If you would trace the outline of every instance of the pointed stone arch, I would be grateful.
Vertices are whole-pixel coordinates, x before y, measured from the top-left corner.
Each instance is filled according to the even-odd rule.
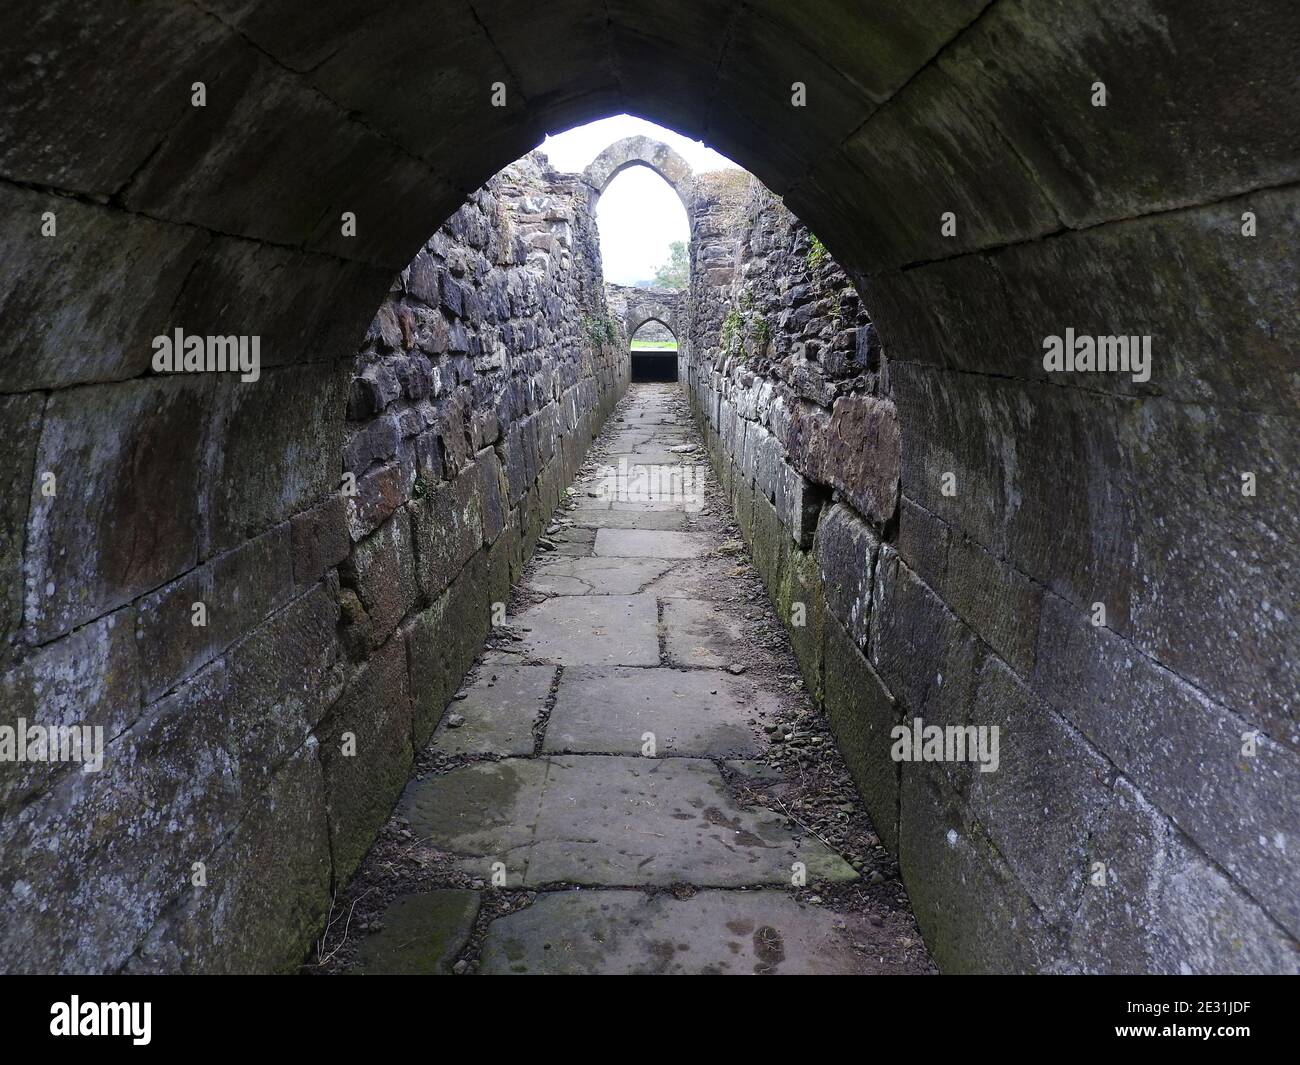
[[[647,289],[606,283],[606,300],[611,312],[618,316],[622,323],[628,340],[646,323],[653,320],[660,322],[672,332],[678,343],[680,352],[685,350],[687,338],[685,307],[686,293],[682,291]]]
[[[619,140],[606,147],[583,172],[584,181],[594,190],[594,197],[599,197],[618,174],[632,166],[645,166],[660,176],[677,194],[689,216],[693,198],[693,170],[684,158],[667,144],[643,135],[637,135]]]

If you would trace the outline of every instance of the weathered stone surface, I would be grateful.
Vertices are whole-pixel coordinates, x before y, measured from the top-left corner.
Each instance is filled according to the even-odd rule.
[[[0,267],[7,282],[0,296],[0,312],[12,330],[0,368],[0,391],[14,392],[130,378],[146,372],[153,354],[152,337],[171,330],[168,315],[187,273],[209,241],[202,233],[122,213],[110,214],[65,197],[55,197],[7,185],[0,192],[0,217],[9,239],[0,255]],[[142,286],[134,283],[142,262],[157,270],[156,283]],[[53,212],[56,236],[43,236],[44,212]]]
[[[855,952],[851,944],[871,940],[866,920],[847,918],[801,903],[779,891],[730,892],[704,890],[685,900],[666,894],[647,896],[633,892],[565,891],[541,895],[530,907],[492,922],[484,942],[481,971],[487,974],[780,974],[784,972],[841,976],[869,971],[868,960]]]
[[[797,843],[775,814],[736,807],[712,763],[688,758],[648,759],[591,755],[479,763],[410,784],[400,806],[415,831],[439,847],[465,856],[460,865],[484,876],[491,861],[505,861],[509,885],[564,883],[607,885],[669,884],[687,880],[707,887],[789,883],[791,862],[805,861],[810,882],[854,880],[853,870],[816,840]]]
[[[33,253],[35,213],[20,209],[5,277],[3,372],[24,378],[0,391],[53,388],[47,403],[102,450],[56,443],[46,455],[73,455],[76,487],[55,516],[34,501],[21,577],[0,582],[23,590],[29,647],[62,639],[326,497],[299,492],[319,448],[311,430],[294,432],[292,404],[268,403],[253,424],[243,471],[202,467],[229,442],[208,432],[213,395],[178,416],[151,396],[212,382],[114,383],[118,418],[52,382],[116,379],[155,314],[274,337],[273,365],[348,357],[371,309],[369,262],[400,269],[420,247],[437,263],[440,337],[401,288],[382,310],[368,353],[432,355],[426,398],[394,401],[399,418],[428,402],[451,465],[492,441],[491,408],[503,443],[530,417],[527,453],[508,475],[525,553],[548,518],[561,478],[538,464],[574,449],[544,430],[562,386],[581,378],[582,409],[604,415],[620,386],[622,354],[583,345],[569,291],[598,293],[581,202],[563,191],[508,218],[528,181],[490,183],[428,240],[428,231],[479,181],[550,131],[618,107],[698,132],[765,178],[812,231],[764,205],[744,174],[694,183],[692,295],[700,297],[681,368],[684,384],[707,387],[726,490],[756,479],[759,498],[737,491],[737,519],[766,561],[779,599],[818,592],[796,553],[776,553],[761,475],[769,430],[802,478],[828,483],[826,435],[836,406],[897,402],[907,494],[930,513],[1077,613],[1102,599],[1121,652],[1076,646],[1054,676],[1041,663],[1053,645],[1047,616],[1032,664],[1015,629],[948,600],[948,585],[899,537],[902,562],[986,648],[1009,659],[1068,721],[1088,710],[1059,701],[1071,681],[1091,696],[1105,671],[1158,670],[1135,713],[1108,701],[1119,735],[1084,732],[1238,891],[1266,903],[1295,877],[1239,818],[1218,839],[1200,819],[1222,770],[1198,783],[1195,734],[1204,700],[1231,728],[1262,727],[1269,758],[1295,749],[1294,444],[1294,152],[1296,6],[1268,0],[1150,5],[947,2],[819,5],[816,14],[768,0],[724,12],[712,2],[661,10],[617,0],[605,7],[480,4],[431,24],[423,8],[363,19],[351,5],[217,0],[198,8],[110,0],[92,12],[61,1],[3,16],[0,166],[12,186],[58,201],[60,236]],[[1140,329],[1168,348],[1155,389],[1113,391],[1042,382],[997,369],[1036,359],[1042,329],[1095,323]],[[958,905],[946,929],[988,961],[1018,962],[995,948],[1023,935],[1055,963],[1064,955],[1020,922],[970,920]],[[865,324],[812,232],[862,281],[883,342],[878,367],[845,357]],[[974,871],[934,882],[982,890],[995,914],[1020,911],[1014,889]],[[1250,764],[1266,784],[1228,792],[1233,808],[1278,807],[1274,771]],[[813,628],[794,635],[813,692],[825,677]],[[483,96],[448,87],[507,84],[508,104],[485,126]],[[365,440],[414,450],[410,419]],[[735,344],[720,342],[726,313],[753,298]],[[943,631],[925,594],[888,603],[922,611],[921,629]],[[283,327],[334,303],[338,328]],[[934,271],[961,296],[930,301],[921,277]],[[194,70],[206,70],[207,108],[189,106]],[[1242,502],[1240,475],[1262,473],[1255,503]],[[1091,106],[1093,79],[1106,79],[1107,108]],[[942,472],[958,473],[958,495],[939,493]],[[809,90],[808,108],[791,108],[795,79]],[[492,266],[510,267],[506,285],[483,283]],[[357,236],[341,233],[343,211],[356,213]],[[1258,213],[1257,235],[1242,233],[1245,212]]]
[[[668,662],[679,668],[722,668],[736,661],[747,642],[741,620],[734,613],[710,601],[667,597],[662,604],[663,640]]]
[[[335,879],[348,878],[357,867],[392,806],[412,765],[412,709],[409,691],[405,642],[393,637],[359,669],[316,732],[320,745],[330,829],[330,842]]]
[[[330,851],[320,760],[315,739],[311,737],[276,773],[265,792],[255,797],[231,837],[206,862],[207,886],[187,887],[154,926],[130,963],[127,970],[142,972],[248,974],[295,971],[303,959],[303,946],[317,931],[330,906]]]
[[[650,558],[614,558],[592,557],[584,558],[552,557],[541,559],[530,581],[531,587],[547,595],[633,595],[646,590],[646,586],[674,568],[673,561]]]
[[[62,391],[48,401],[34,469],[53,472],[62,491],[50,497],[33,490],[27,537],[26,571],[26,617],[38,640],[47,640],[125,603],[195,565],[203,516],[192,486],[203,481],[204,440],[205,408],[211,395],[211,381],[191,378],[137,382]]]
[[[220,232],[240,234],[283,245],[313,244],[324,250],[401,268],[412,249],[395,247],[401,222],[446,216],[448,188],[427,166],[398,151],[376,132],[346,120],[341,107],[292,76],[245,42],[232,43],[208,80],[208,107],[178,107],[177,121],[126,193],[125,201],[130,210],[192,222]],[[352,203],[359,218],[372,211],[370,227],[359,226],[350,246],[341,235],[335,201]],[[259,173],[270,183],[260,192],[247,180],[234,187],[218,178],[221,173]],[[368,173],[388,189],[390,216],[376,209],[378,188],[367,192],[360,175]],[[212,138],[211,123],[228,123],[245,131],[237,143]],[[404,196],[392,191],[408,183]]]
[[[972,99],[965,86],[956,84],[947,67],[936,64],[919,73],[905,94],[885,108],[845,143],[843,150],[817,166],[802,190],[805,199],[823,192],[834,202],[844,188],[854,188],[859,195],[878,196],[893,188],[912,187],[917,191],[908,206],[895,198],[878,211],[849,223],[853,228],[839,234],[840,243],[874,241],[879,265],[897,266],[939,258],[970,247],[1030,239],[1060,226],[1057,215],[1024,163],[1005,150],[997,131],[997,114],[990,102]],[[940,221],[946,210],[961,220],[955,236],[944,236]],[[927,179],[935,172],[944,172],[949,179],[941,183]],[[800,213],[802,201],[790,206]]]
[[[990,771],[968,762],[962,775],[969,790],[970,808],[1041,913],[1057,927],[1068,928],[1077,908],[1088,874],[1088,844],[1109,801],[1114,772],[1103,757],[1051,709],[1039,703],[1006,664],[990,656],[983,665],[970,718],[974,726],[999,729],[998,762]]]
[[[420,591],[427,600],[436,599],[450,583],[484,540],[480,484],[474,469],[468,469],[451,481],[438,485],[422,498],[413,501],[410,506]]]
[[[5,59],[17,76],[3,102],[3,125],[11,131],[0,150],[4,171],[13,180],[108,195],[122,188],[156,148],[159,139],[188,108],[193,65],[216,59],[228,61],[227,36],[219,25],[196,10],[161,8],[147,12],[153,19],[122,18],[123,10],[109,6],[89,12],[55,6],[42,10],[38,18],[7,18]],[[23,98],[30,94],[48,99],[41,121],[28,120]],[[40,41],[50,50],[37,56],[31,50]],[[94,91],[72,92],[72,84],[86,84]],[[116,126],[111,138],[104,132]]]
[[[422,746],[434,729],[451,697],[460,685],[489,629],[489,596],[487,570],[482,555],[478,554],[464,567],[441,597],[431,606],[415,615],[404,629],[407,642],[414,717],[414,735],[416,746]]]
[[[1070,962],[1086,973],[1154,972],[1176,974],[1231,973],[1298,973],[1295,941],[1209,863],[1122,777],[1116,784],[1111,803],[1087,844],[1088,872],[1100,872],[1105,884],[1085,883],[1070,939]]]
[[[347,262],[302,250],[213,235],[184,277],[184,285],[168,311],[157,314],[153,333],[163,333],[180,323],[188,335],[258,337],[261,370],[288,365],[329,362],[353,354],[360,331],[359,323],[371,315],[391,283],[391,270],[365,263]],[[267,275],[292,275],[304,281],[300,290],[286,295],[265,284]],[[146,339],[146,348],[152,355],[151,337]]]
[[[828,618],[825,625],[825,705],[838,746],[865,802],[877,834],[890,849],[896,852],[898,847],[899,764],[892,760],[890,752],[893,742],[890,731],[899,722],[900,712],[895,701],[861,652],[836,619]]]
[[[894,546],[903,562],[926,583],[935,588],[944,587],[951,539],[951,532],[948,525],[904,495],[900,500],[898,537]]]
[[[812,546],[816,529],[824,501],[825,491],[808,480],[790,465],[781,462],[774,473],[775,505],[780,519],[789,532],[797,547],[806,550]]]
[[[197,712],[182,699],[172,699],[110,746],[102,773],[67,772],[51,791],[0,824],[0,843],[6,853],[22,853],[23,863],[6,864],[0,878],[6,913],[0,925],[6,969],[11,972],[89,972],[115,969],[124,964],[172,897],[184,888],[193,860],[201,860],[235,824],[238,778],[215,714]],[[38,885],[61,905],[42,907],[34,896]],[[63,918],[61,906],[74,906],[81,919],[74,925]]]
[[[901,463],[901,439],[897,413],[893,404],[867,397],[843,398],[834,406],[825,442],[824,462],[830,481],[862,515],[880,525],[893,520],[897,504]]]
[[[88,625],[40,649],[15,668],[0,675],[0,725],[16,728],[19,718],[30,724],[102,727],[106,743],[130,726],[140,713],[140,674],[134,636],[134,611],[128,607]],[[0,807],[13,807],[63,772],[81,772],[80,766],[6,761],[0,761]]]
[[[218,654],[288,599],[293,593],[289,528],[286,523],[216,558],[155,593],[141,598],[136,611],[136,636],[144,700],[149,703]],[[203,625],[195,625],[195,604],[202,604]]]
[[[1065,954],[1063,939],[1047,927],[1018,881],[966,815],[964,805],[939,774],[914,765],[903,765],[900,788],[899,859],[917,920],[943,973],[1036,972],[1052,965]]]
[[[1012,143],[1033,179],[1033,192],[1042,189],[1072,229],[1196,201],[1215,200],[1246,185],[1267,186],[1294,172],[1295,162],[1285,137],[1271,119],[1271,107],[1289,107],[1296,97],[1293,85],[1256,73],[1258,109],[1242,115],[1238,127],[1222,143],[1213,166],[1185,138],[1186,127],[1214,124],[1225,107],[1224,93],[1243,91],[1260,34],[1287,33],[1294,29],[1294,12],[1255,0],[1230,15],[1213,4],[1186,9],[1129,11],[1094,2],[1068,12],[1021,5],[992,12],[938,64],[970,107],[994,118],[1001,137]],[[1097,119],[1089,93],[1063,94],[1053,91],[1064,77],[1090,86],[1103,68],[1113,120],[1125,128],[1100,154],[1082,131]],[[1207,64],[1223,65],[1234,88],[1211,89],[1193,72]],[[1127,104],[1159,90],[1178,108],[1154,112]],[[1133,59],[1118,66],[1109,61],[1120,48]],[[1002,189],[1022,191],[1002,173]]]
[[[826,510],[818,526],[815,544],[815,554],[825,587],[830,610],[861,649],[866,647],[871,606],[871,593],[879,540],[871,530],[850,508],[838,504]]]
[[[384,642],[416,602],[419,589],[416,582],[416,564],[411,539],[411,526],[407,511],[401,510],[383,526],[358,545],[339,570],[343,584],[358,596],[361,615],[350,621],[364,647],[373,648]]]
[[[347,364],[318,364],[265,371],[255,384],[243,384],[236,378],[216,382],[216,420],[212,431],[214,444],[205,473],[207,481],[205,554],[219,552],[322,500],[336,485],[341,464],[342,426],[339,416],[348,383]]]
[[[666,531],[649,531],[638,529],[617,529],[601,528],[596,534],[594,552],[596,556],[615,557],[644,557],[664,559],[697,558],[708,550],[707,538],[697,533]]]
[[[1008,564],[996,559],[967,536],[952,537],[947,558],[946,578],[941,586],[946,601],[957,614],[1022,676],[1028,676],[1033,667],[1042,589]]]
[[[479,909],[479,895],[475,891],[460,889],[440,889],[403,896],[391,903],[384,913],[382,930],[365,938],[359,948],[358,971],[372,975],[451,975],[453,961],[467,944]]]
[[[372,469],[356,481],[356,495],[344,495],[348,531],[353,541],[359,541],[388,519],[398,507],[410,498],[415,478],[415,468],[393,461]]]
[[[1,400],[13,490],[0,510],[0,562],[27,569],[0,604],[0,681],[14,693],[5,710],[40,709],[105,727],[109,738],[152,721],[147,760],[90,791],[67,773],[5,774],[4,799],[22,796],[29,821],[14,832],[41,832],[58,817],[66,851],[41,858],[39,845],[5,847],[33,861],[0,867],[24,899],[58,899],[93,915],[80,947],[46,936],[67,967],[109,969],[131,955],[138,970],[247,971],[296,964],[318,928],[321,854],[336,884],[358,862],[403,778],[412,741],[424,742],[487,631],[490,594],[503,602],[525,551],[501,497],[496,444],[527,416],[537,525],[545,522],[592,433],[626,383],[626,351],[576,341],[584,313],[603,313],[592,218],[580,189],[558,193],[579,205],[547,255],[526,262],[498,254],[520,204],[550,181],[528,160],[507,179],[501,204],[485,191],[425,255],[455,272],[456,310],[441,343],[399,285],[383,304],[360,361],[351,358],[360,323],[388,287],[391,271],[121,214],[103,216],[85,202],[14,191],[4,201],[32,238],[9,249],[16,285],[0,297],[16,324],[50,299],[63,304],[36,333],[11,332],[27,355],[0,368],[10,388],[50,388],[146,373],[157,332],[258,335],[262,376],[249,385],[205,375],[70,389]],[[343,255],[391,251],[391,236],[440,189],[422,177],[418,197],[394,191],[421,167],[380,153],[340,184],[351,163],[313,176],[315,196],[344,188],[359,224],[355,243],[337,242],[337,217],[283,186],[321,240]],[[237,195],[214,214],[182,202],[187,180],[165,181],[187,146],[209,161],[239,157],[198,141],[188,121],[169,138],[124,200],[168,204],[195,218],[274,229],[266,197]],[[321,100],[307,106],[241,44],[221,83],[252,73],[232,95],[211,79],[212,106],[235,118],[257,98],[269,109],[250,120],[251,140],[262,139],[273,111],[318,122]],[[360,668],[321,736],[321,753],[280,771],[345,686],[338,636]],[[145,797],[188,817],[185,838],[153,828]],[[207,896],[180,897],[196,852],[217,879]],[[513,322],[530,334],[527,361],[510,362],[499,337]],[[269,802],[297,843],[274,848]],[[356,762],[343,758],[333,727],[360,738]],[[266,276],[312,278],[302,292],[280,293]],[[102,898],[92,906],[70,888],[78,874]],[[57,214],[58,238],[41,235],[43,204]],[[208,627],[190,626],[190,606],[201,599],[208,608]],[[39,495],[42,468],[58,476],[57,496]],[[30,952],[14,954],[16,967],[55,968]],[[229,752],[215,746],[200,726],[226,730]],[[13,918],[14,935],[41,934],[26,916]],[[359,475],[355,496],[337,479],[342,468]],[[408,667],[419,714],[404,706]],[[143,833],[139,844],[118,848],[118,832]],[[142,712],[142,703],[179,685],[171,696]],[[140,284],[146,258],[159,277]],[[135,892],[139,897],[129,919],[118,919]],[[134,746],[130,730],[110,747]],[[93,277],[78,265],[100,258]],[[492,557],[474,554],[486,538]]]
[[[1254,730],[1251,723],[1206,698],[1202,693],[1140,653],[1132,645],[1053,595],[1045,599],[1034,681],[1036,689],[1112,761],[1155,805],[1247,889],[1294,936],[1300,927],[1300,901],[1285,886],[1295,881],[1297,857],[1289,841],[1300,818],[1300,755],[1280,744],[1261,737],[1254,757],[1243,755],[1244,737]]]
[[[628,668],[598,669],[590,667],[564,670],[547,728],[543,751],[562,753],[595,753],[645,754],[647,732],[653,735],[654,748],[649,757],[681,755],[751,758],[763,754],[758,726],[775,720],[776,699],[749,680],[723,671]]]
[[[3,955],[10,971],[98,972],[123,966],[171,900],[188,889],[194,861],[207,860],[236,827],[274,777],[277,768],[301,748],[330,688],[334,616],[324,588],[307,596],[242,641],[171,696],[159,702],[107,745],[102,772],[65,772],[51,790],[0,823],[0,853],[23,855],[23,862],[0,867],[0,898],[4,898]],[[36,884],[80,913],[79,922],[67,922],[61,906],[39,905]],[[310,843],[304,839],[297,856],[310,854]],[[287,880],[308,871],[284,869]],[[217,956],[204,962],[216,968],[224,964]]]
[[[6,427],[0,437],[0,573],[21,574],[28,510],[34,478],[34,465],[41,415],[46,401],[40,395],[0,397],[0,423]],[[0,668],[16,657],[23,616],[23,586],[20,580],[5,580],[0,590]]]
[[[687,513],[683,510],[647,511],[602,510],[585,507],[581,507],[570,512],[570,517],[580,526],[595,528],[683,531],[690,527]]]
[[[689,204],[689,180],[692,175],[691,167],[676,151],[664,143],[643,135],[637,135],[620,139],[602,150],[583,172],[582,179],[599,193],[604,191],[615,176],[631,165],[644,165],[659,175],[682,198],[685,204]],[[635,329],[627,331],[630,338]]]
[[[497,664],[483,667],[478,678],[465,689],[465,697],[451,703],[449,708],[461,721],[453,728],[446,716],[435,733],[433,743],[437,749],[450,755],[474,754],[527,755],[534,751],[534,727],[547,706],[556,671],[553,666]]]
[[[291,544],[294,580],[297,587],[302,589],[319,579],[326,571],[346,559],[351,548],[347,517],[346,498],[340,495],[332,497],[317,507],[294,516],[291,522]]]
[[[973,699],[976,665],[981,653],[974,636],[931,589],[927,588],[899,559],[894,551],[883,548],[877,569],[873,613],[878,622],[871,637],[870,658],[875,669],[908,714],[921,716],[929,724],[964,724]]]
[[[524,638],[518,647],[529,656],[566,665],[612,666],[617,665],[659,665],[656,600],[652,595],[618,596],[557,596],[523,611],[518,616],[517,626]]]

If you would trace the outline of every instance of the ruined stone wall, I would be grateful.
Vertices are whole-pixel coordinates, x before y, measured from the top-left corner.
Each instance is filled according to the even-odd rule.
[[[301,307],[296,332],[263,336],[260,380],[148,373],[148,342],[122,375],[79,353],[52,378],[10,362],[3,369],[5,438],[5,498],[32,503],[0,512],[0,565],[26,579],[0,596],[0,725],[78,723],[104,727],[107,744],[102,772],[0,761],[0,959],[12,971],[254,971],[295,967],[322,926],[333,892],[356,867],[407,778],[414,752],[427,738],[489,629],[490,604],[503,601],[591,439],[628,383],[626,344],[604,306],[598,243],[585,188],[532,155],[493,178],[444,224],[394,282],[362,344],[327,342],[362,293],[319,291]],[[182,278],[150,311],[143,333],[233,331],[199,313],[199,296],[275,255],[278,269],[309,269],[312,260],[232,244],[231,254]],[[72,226],[83,209],[69,201],[60,223]]]
[[[1255,447],[1231,443],[1233,412],[1141,400],[1154,393],[1102,376],[1051,385],[1034,368],[1053,296],[1036,285],[1033,263],[1045,256],[1066,270],[1067,248],[1029,249],[947,279],[945,263],[893,277],[877,291],[898,342],[883,344],[854,287],[812,234],[755,181],[711,174],[696,185],[690,347],[681,372],[718,472],[800,657],[808,686],[822,703],[883,840],[895,852],[933,956],[949,971],[1296,971],[1298,918],[1289,825],[1296,824],[1300,776],[1283,623],[1289,609],[1237,602],[1282,547],[1267,519],[1243,519],[1236,468],[1274,467],[1268,429],[1251,434]],[[891,727],[921,717],[925,723],[1000,726],[1000,767],[985,774],[970,762],[897,763],[890,758]],[[981,303],[1042,322],[1019,368],[1012,361],[1015,337],[969,330]],[[1114,240],[1153,241],[1186,250],[1196,219],[1175,219]],[[1190,365],[1165,365],[1160,392],[1194,394]],[[1197,478],[1205,447],[1215,454],[1218,482]],[[1168,506],[1163,522],[1138,510],[1143,494]],[[1294,582],[1275,570],[1274,594],[1289,603]],[[975,371],[996,369],[1036,383],[1007,382]],[[1008,288],[1022,291],[1026,308],[1006,308]],[[900,284],[915,290],[906,306],[897,301]]]

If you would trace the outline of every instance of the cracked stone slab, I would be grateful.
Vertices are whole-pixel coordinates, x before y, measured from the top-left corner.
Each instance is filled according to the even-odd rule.
[[[715,538],[709,534],[671,531],[656,531],[637,529],[622,529],[600,528],[596,533],[593,553],[598,556],[611,557],[649,557],[665,559],[698,558],[708,553]]]
[[[633,449],[609,453],[601,460],[604,464],[617,467],[620,461],[625,461],[629,467],[640,465],[679,465],[695,459],[695,455],[688,453],[674,452],[657,443],[638,446]]]
[[[533,728],[546,706],[556,669],[550,665],[500,664],[493,662],[484,665],[477,680],[468,687],[466,698],[452,702],[435,732],[433,746],[449,755],[489,753],[521,755],[531,754],[534,747]],[[453,729],[447,722],[453,712],[465,720]]]
[[[518,615],[513,625],[523,636],[517,647],[526,657],[568,665],[658,665],[657,602],[652,595],[610,596],[571,595],[555,597],[529,607]]]
[[[594,531],[586,528],[568,527],[548,537],[556,546],[551,549],[555,555],[585,557],[591,555],[591,546],[594,539]]]
[[[598,752],[640,754],[645,733],[653,733],[657,756],[690,755],[726,758],[760,757],[765,749],[757,726],[748,724],[751,719],[775,721],[779,705],[777,699],[748,680],[713,670],[684,671],[662,668],[583,669],[565,671],[548,724],[543,749],[549,752]]]
[[[650,897],[636,891],[560,891],[541,895],[531,906],[498,919],[489,926],[482,948],[480,971],[486,974],[780,974],[851,975],[871,971],[852,944],[871,942],[873,930],[862,917],[841,915],[802,903],[782,891],[702,891],[684,900],[663,893]]]
[[[383,916],[383,926],[381,930],[362,939],[358,948],[357,968],[361,973],[376,975],[450,975],[452,964],[468,942],[479,910],[479,896],[476,891],[459,889],[439,889],[402,896],[389,905]]]
[[[616,489],[611,489],[609,494],[601,494],[598,487],[596,495],[585,495],[579,499],[586,510],[624,512],[639,516],[663,512],[697,513],[704,503],[701,495],[693,486],[687,487],[679,484],[662,486],[656,494],[652,494],[649,487],[638,488],[635,484],[627,490],[624,498],[619,498]]]
[[[734,662],[747,651],[748,645],[740,621],[733,609],[724,608],[710,601],[673,598],[664,598],[662,606],[662,626],[668,660],[673,665],[681,667],[724,667]]]
[[[741,567],[733,557],[710,555],[699,559],[683,560],[664,578],[658,580],[646,591],[652,591],[661,599],[679,598],[692,599],[706,599],[721,602],[748,602],[743,585],[737,583],[736,577],[753,572],[747,567]]]
[[[577,525],[598,528],[665,530],[682,530],[689,527],[688,513],[685,509],[635,512],[580,507],[570,512],[569,516]]]
[[[803,862],[809,880],[850,881],[857,875],[845,861],[814,838],[796,838],[779,815],[759,807],[741,808],[733,801],[717,767],[709,761],[686,758],[659,759],[593,755],[479,762],[410,783],[398,807],[416,834],[438,848],[460,856],[460,867],[476,875],[488,875],[494,861],[505,863],[507,886],[567,883],[612,886],[668,885],[679,883],[724,887],[790,884],[794,862]]]
[[[526,583],[530,589],[549,595],[632,595],[642,592],[647,584],[669,572],[674,562],[658,559],[638,559],[585,557],[581,558],[552,558],[540,561],[536,569]]]

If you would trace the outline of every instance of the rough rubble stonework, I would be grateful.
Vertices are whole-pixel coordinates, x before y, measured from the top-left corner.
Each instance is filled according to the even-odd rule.
[[[102,774],[0,762],[0,956],[7,971],[257,971],[297,966],[323,922],[332,892],[351,875],[403,787],[414,751],[424,744],[487,633],[491,603],[503,601],[602,421],[627,386],[628,362],[619,322],[607,312],[588,186],[531,155],[504,169],[451,216],[393,281],[355,357],[266,369],[257,388],[200,376],[108,382],[54,395],[45,406],[35,462],[63,473],[70,492],[84,458],[96,472],[88,510],[38,501],[29,527],[28,586],[27,625],[10,622],[0,719],[102,723],[109,741]],[[212,493],[189,507],[175,505],[189,476]],[[149,435],[128,453],[113,430],[137,426]],[[202,601],[210,614],[205,628],[190,625],[192,603]],[[194,861],[206,865],[207,887],[191,885]],[[341,754],[348,732],[355,736],[355,757]]]
[[[689,354],[680,371],[725,488],[878,828],[897,854],[926,941],[945,971],[1294,971],[1297,965],[1294,832],[1300,783],[1293,728],[1271,703],[1240,700],[1235,669],[1212,679],[1184,656],[1202,639],[1204,620],[1164,614],[1162,627],[1181,629],[1177,643],[1160,642],[1140,620],[1158,594],[1175,603],[1175,576],[1160,553],[1136,560],[1160,574],[1166,589],[1098,578],[1120,569],[1119,538],[1106,540],[1108,558],[1086,543],[1056,577],[1047,566],[1065,528],[1116,527],[1143,544],[1129,503],[1139,463],[1160,464],[1144,437],[1176,412],[1161,403],[1109,445],[1113,472],[1070,457],[1070,421],[1098,403],[1133,406],[1132,401],[1020,381],[936,374],[929,340],[904,319],[892,344],[883,341],[852,283],[813,234],[754,179],[723,172],[695,178]],[[1000,772],[889,761],[889,728],[920,716],[926,723],[999,725],[1004,739]],[[1043,503],[1071,469],[1088,471],[1090,513],[1070,526]],[[1235,548],[1207,546],[1204,563],[1238,569],[1260,550],[1240,528],[1221,530]],[[978,416],[998,453],[985,459],[961,425]],[[1259,731],[1275,740],[1251,762],[1237,751],[1245,734]],[[1032,435],[1037,451],[997,438],[999,424]],[[822,621],[811,638],[792,619],[794,602]],[[1267,625],[1239,635],[1238,654],[1271,636]],[[1109,627],[1090,624],[1094,597],[1111,607]],[[953,500],[939,486],[945,470],[962,486]],[[1248,684],[1256,690],[1276,674],[1272,662]],[[1196,415],[1198,438],[1223,432]],[[1054,415],[1040,430],[1034,411],[1040,406]]]

